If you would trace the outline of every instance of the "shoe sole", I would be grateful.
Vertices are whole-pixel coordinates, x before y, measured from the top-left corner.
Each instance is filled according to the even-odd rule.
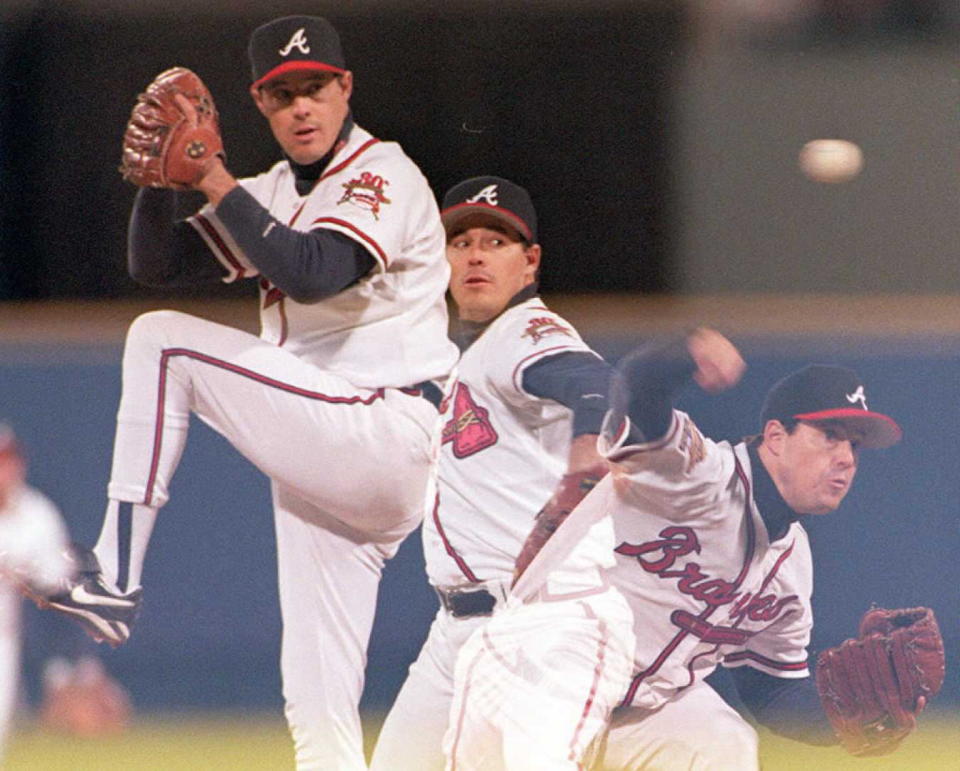
[[[89,636],[99,643],[106,642],[114,648],[127,641],[130,635],[130,629],[128,624],[117,621],[108,621],[94,611],[84,609],[76,606],[63,604],[55,601],[47,600],[47,606],[70,616],[81,624]]]

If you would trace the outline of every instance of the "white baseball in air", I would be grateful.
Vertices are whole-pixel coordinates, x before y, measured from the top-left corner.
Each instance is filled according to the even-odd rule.
[[[807,177],[817,182],[838,183],[849,181],[859,174],[863,166],[863,154],[861,148],[855,143],[841,139],[817,139],[806,143],[800,151],[798,160],[800,168]]]

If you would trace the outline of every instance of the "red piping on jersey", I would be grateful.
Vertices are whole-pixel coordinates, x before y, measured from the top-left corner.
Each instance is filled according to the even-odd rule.
[[[289,325],[287,315],[285,309],[286,294],[284,296],[280,298],[278,305],[278,310],[281,322],[281,333],[277,343],[278,346],[283,346],[289,334]]]
[[[203,229],[208,236],[214,243],[222,255],[237,273],[236,279],[240,279],[245,277],[246,270],[240,263],[216,229],[206,217],[200,214],[196,214],[193,219],[200,224]]]
[[[288,384],[226,361],[193,350],[180,348],[172,348],[161,351],[157,398],[153,451],[143,504],[150,506],[153,498],[152,492],[155,483],[161,454],[168,367],[171,358],[181,356],[193,359],[253,380],[267,386],[298,396],[331,404],[368,406],[385,396],[385,388],[378,388],[369,396],[334,396]]]
[[[292,227],[306,206],[307,200],[304,200],[288,222],[288,227]]]
[[[337,173],[354,161],[357,157],[368,149],[373,145],[381,141],[376,138],[370,138],[353,153],[341,163],[328,170],[317,180],[321,181]]]
[[[439,492],[437,492],[432,515],[433,520],[445,549],[448,555],[453,558],[458,567],[467,579],[478,584],[479,580],[460,555],[458,554],[449,541],[439,518]]]
[[[725,657],[725,662],[751,661],[755,661],[767,667],[781,671],[802,671],[806,669],[808,665],[806,660],[795,662],[781,662],[773,660],[753,651],[747,650]]]
[[[381,141],[373,137],[365,143],[340,164],[326,171],[318,180],[318,182],[323,180],[340,171],[348,165],[363,152],[371,146]],[[289,221],[287,226],[292,227],[307,204],[308,199],[305,199]]]
[[[770,668],[785,671],[801,671],[807,668],[808,664],[806,659],[798,662],[777,662],[751,650],[745,650],[724,657],[724,662],[731,662],[753,660]],[[779,557],[757,591],[754,596],[761,595],[787,558],[792,554],[795,545],[795,541]],[[734,622],[733,626],[737,626],[746,617],[745,612]],[[771,624],[785,617],[781,616]]]
[[[735,470],[740,479],[745,491],[745,513],[747,524],[747,543],[744,554],[743,564],[739,573],[732,583],[734,589],[738,587],[746,577],[752,560],[756,544],[756,532],[750,505],[751,501],[751,486],[738,458],[734,455],[735,465]],[[644,679],[658,671],[661,666],[677,647],[690,633],[682,629],[665,647],[650,666],[634,676],[626,695],[621,702],[621,707],[631,704],[639,686]],[[696,618],[700,620],[705,620],[721,606],[715,605],[706,607]]]
[[[575,349],[573,345],[565,345],[561,346],[557,346],[537,351],[521,359],[515,366],[511,378],[515,388],[522,391],[521,385],[516,382],[516,378],[519,370],[525,362],[536,357],[540,357],[552,352]]]
[[[320,223],[330,223],[349,230],[359,237],[362,241],[373,249],[381,260],[385,268],[389,266],[389,261],[385,252],[375,240],[351,223],[342,219],[331,217],[322,217],[313,221],[312,225],[316,225]]]

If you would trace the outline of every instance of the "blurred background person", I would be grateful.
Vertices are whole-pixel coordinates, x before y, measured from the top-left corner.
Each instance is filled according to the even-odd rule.
[[[31,594],[50,591],[72,572],[72,564],[67,555],[69,543],[68,531],[58,508],[48,497],[27,483],[27,460],[12,429],[8,424],[0,424],[0,760],[6,746],[20,694],[21,651],[22,643],[21,593]],[[44,639],[30,642],[36,647],[42,647],[50,657],[43,668],[43,702],[39,712],[44,727],[89,736],[119,731],[127,726],[131,704],[124,689],[108,675],[100,660],[88,652],[92,645],[77,628],[56,616],[51,624],[45,617]]]

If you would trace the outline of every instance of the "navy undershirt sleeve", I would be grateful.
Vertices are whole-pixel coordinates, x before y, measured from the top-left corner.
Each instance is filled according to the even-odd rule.
[[[791,739],[813,745],[834,745],[838,742],[822,706],[812,677],[798,679],[778,678],[745,666],[729,670],[740,698],[758,721],[773,732]]]
[[[573,438],[585,434],[598,434],[608,406],[609,385],[612,369],[602,358],[590,353],[579,351],[561,353],[541,359],[528,367],[523,373],[522,384],[524,391],[536,397],[551,399],[569,408],[573,413]]]
[[[639,444],[663,438],[669,428],[672,414],[673,400],[677,392],[688,383],[696,368],[684,339],[666,344],[641,347],[626,355],[619,363],[611,380],[610,406],[615,424],[619,423],[624,415],[628,415],[631,422],[631,433],[627,440],[627,444]]]
[[[312,303],[334,295],[370,273],[377,264],[370,252],[357,241],[338,232],[321,228],[306,232],[297,231],[280,223],[242,187],[238,186],[225,196],[216,208],[217,216],[256,268],[277,287],[295,301],[301,303]]]
[[[222,280],[226,275],[226,271],[215,258],[194,228],[185,221],[175,221],[178,193],[166,189],[142,188],[137,193],[133,206],[128,231],[128,269],[132,278],[142,285],[163,288],[183,288]]]

